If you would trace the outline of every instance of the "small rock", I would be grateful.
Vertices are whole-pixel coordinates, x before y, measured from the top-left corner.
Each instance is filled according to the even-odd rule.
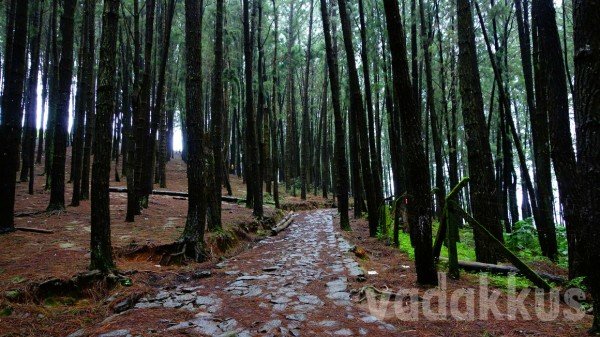
[[[306,316],[306,315],[302,313],[297,313],[299,314],[294,314],[286,315],[286,318],[290,320],[297,321],[305,321],[307,317]]]
[[[319,325],[325,327],[332,327],[338,325],[338,322],[336,321],[329,320],[325,320],[320,322],[319,321]]]
[[[189,328],[195,325],[191,322],[187,321],[186,322],[182,322],[174,325],[166,329],[167,331],[171,331],[183,329]]]
[[[85,332],[85,330],[84,329],[80,329],[68,335],[67,337],[80,337],[84,336]]]
[[[289,298],[281,296],[274,299],[271,299],[270,302],[276,304],[280,304],[289,303],[291,300]]]
[[[345,336],[349,336],[353,335],[353,332],[349,329],[342,329],[334,332],[334,335]]]
[[[167,298],[171,295],[169,293],[165,291],[160,291],[154,299],[159,301]]]
[[[113,311],[116,313],[121,313],[130,309],[134,307],[136,303],[136,301],[132,298],[127,298],[114,306]]]
[[[262,295],[262,290],[260,287],[256,286],[251,286],[248,291],[244,296],[247,297],[255,297],[260,295],[261,293]]]
[[[311,295],[300,295],[302,296],[298,296],[298,300],[303,303],[307,304],[318,305],[322,305],[323,303],[317,296]]]
[[[160,304],[155,302],[156,303],[148,302],[140,302],[135,305],[135,308],[140,309],[144,309],[155,308],[160,307]]]
[[[208,296],[198,296],[195,301],[196,305],[200,306],[203,305],[211,305],[215,304],[215,300],[212,298]]]
[[[369,316],[362,317],[361,320],[366,323],[373,323],[378,321],[378,319],[374,316],[369,315]]]
[[[100,335],[97,337],[118,337],[127,336],[130,332],[129,330],[121,329],[120,330],[116,330],[106,333]]]
[[[236,320],[232,318],[230,319],[228,319],[218,324],[218,327],[222,330],[226,332],[233,330],[237,325],[238,324]]]
[[[200,279],[207,278],[212,276],[212,272],[208,270],[201,270],[203,271],[198,271],[193,274],[193,278],[196,279]]]
[[[336,293],[331,293],[327,295],[327,297],[334,300],[345,301],[349,301],[350,299],[350,294],[346,292],[334,292]]]
[[[287,305],[285,304],[276,304],[273,306],[273,310],[276,311],[284,311],[287,307]]]
[[[163,301],[163,306],[166,308],[178,308],[184,305],[182,303],[169,298],[164,303]]]
[[[281,326],[281,320],[272,320],[268,322],[259,329],[259,332],[264,333],[270,332],[272,330]]]
[[[196,319],[192,321],[197,327],[193,330],[207,335],[214,336],[219,334],[223,331],[218,327],[218,324],[212,320],[205,317],[201,317],[200,319]]]
[[[175,301],[182,302],[187,302],[192,301],[195,297],[195,295],[190,293],[186,293],[175,297]]]
[[[198,286],[194,287],[185,287],[181,289],[182,292],[187,293],[191,293],[195,292],[200,289],[204,288],[204,286]]]

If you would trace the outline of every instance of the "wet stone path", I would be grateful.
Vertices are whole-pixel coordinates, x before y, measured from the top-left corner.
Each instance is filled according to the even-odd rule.
[[[191,284],[167,290],[160,290],[156,296],[141,299],[132,310],[164,307],[190,311],[195,314],[193,319],[181,322],[173,322],[167,331],[157,332],[167,335],[171,332],[184,332],[189,335],[228,336],[394,336],[396,329],[391,325],[380,321],[351,301],[348,279],[364,277],[363,272],[350,251],[351,245],[342,238],[333,224],[334,210],[319,210],[299,214],[288,229],[276,236],[264,240],[251,250],[217,265],[222,271],[211,277],[211,282],[197,281],[197,285]],[[110,332],[105,336],[134,336],[125,328]]]

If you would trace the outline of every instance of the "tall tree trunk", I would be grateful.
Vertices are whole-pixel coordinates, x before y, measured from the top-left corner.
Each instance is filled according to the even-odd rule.
[[[249,178],[246,182],[247,186],[247,195],[252,197],[246,198],[253,203],[246,205],[253,208],[253,215],[261,218],[263,214],[262,195],[262,180],[259,174],[259,154],[256,123],[254,110],[253,75],[253,57],[254,35],[254,29],[251,30],[251,21],[254,28],[257,11],[258,0],[254,0],[252,8],[252,16],[250,16],[249,7],[249,0],[243,0],[244,12],[244,45],[245,79],[246,101],[245,111],[246,115],[246,147],[249,153],[246,156],[246,171]]]
[[[266,68],[263,35],[263,0],[256,1],[258,20],[256,28],[257,33],[256,42],[258,51],[257,66],[258,87],[256,107],[256,132],[259,163],[256,175],[261,181],[258,185],[262,196],[263,183],[266,183],[268,194],[270,191],[270,186],[268,170],[268,157],[267,148],[265,142],[265,130],[269,130],[265,123],[268,123],[268,102],[266,98],[265,88],[266,74]]]
[[[53,150],[50,203],[49,201],[48,211],[59,211],[65,209],[65,171],[66,153],[68,137],[69,102],[70,98],[73,68],[74,23],[74,17],[77,1],[75,0],[65,0],[63,4],[63,11],[61,19],[61,56],[59,66],[59,71],[57,113]]]
[[[346,158],[344,122],[342,116],[340,102],[340,89],[337,58],[337,54],[334,48],[331,33],[329,11],[326,0],[320,0],[320,5],[325,43],[329,77],[332,97],[332,106],[334,111],[335,129],[335,149],[334,154],[335,160],[336,182],[336,190],[338,198],[338,210],[340,214],[340,225],[342,230],[350,230],[348,211],[348,168]]]
[[[286,190],[289,191],[293,184],[296,177],[295,167],[293,158],[295,150],[294,134],[295,132],[295,114],[294,97],[295,93],[294,76],[294,67],[292,49],[295,41],[295,37],[293,27],[295,11],[294,2],[290,2],[290,7],[288,21],[287,44],[287,82],[286,86],[287,90],[286,104],[287,104],[286,110],[285,147],[285,152],[282,147],[282,154],[285,166],[284,167],[286,186]],[[295,187],[292,192],[295,196]],[[281,132],[283,137],[283,128]]]
[[[53,152],[54,142],[54,137],[56,126],[57,112],[58,90],[59,64],[58,37],[57,38],[58,32],[57,24],[58,18],[58,1],[52,1],[52,19],[50,27],[52,37],[51,44],[51,62],[49,82],[48,118],[46,132],[45,157],[45,161],[44,165],[46,177],[46,183],[45,188],[46,190],[50,189],[52,169]]]
[[[310,132],[309,129],[310,120],[309,105],[309,84],[310,70],[312,55],[312,38],[313,22],[314,0],[310,0],[309,28],[306,55],[306,63],[304,75],[304,89],[302,101],[302,144],[301,179],[301,199],[306,201],[308,173],[310,164],[309,155],[310,148],[309,143]]]
[[[366,193],[369,224],[369,233],[371,237],[375,237],[377,233],[379,214],[379,206],[376,188],[372,182],[373,176],[369,154],[369,144],[367,122],[362,97],[356,65],[350,22],[350,18],[346,8],[346,4],[345,0],[338,0],[346,57],[349,78],[350,110],[350,114],[354,116],[354,120],[358,134],[358,146],[357,151],[359,155],[362,176],[361,177]]]
[[[216,7],[215,34],[213,80],[211,109],[212,145],[214,168],[214,179],[211,193],[213,194],[213,203],[210,207],[211,216],[210,217],[209,229],[214,230],[221,228],[221,189],[223,178],[222,133],[224,108],[223,107],[223,79],[224,57],[223,52],[224,8],[224,0],[216,0]]]
[[[567,237],[569,245],[569,274],[571,278],[585,275],[585,268],[584,264],[586,253],[582,240],[584,225],[583,216],[580,212],[581,203],[579,186],[580,182],[576,173],[576,162],[570,130],[568,95],[565,72],[553,2],[549,0],[533,0],[532,5],[532,12],[533,34],[536,40],[536,60],[535,75],[539,83],[538,94],[545,104],[537,104],[537,109],[546,114],[548,120],[551,155],[558,185],[560,201],[563,209],[567,230]]]
[[[136,171],[135,184],[136,194],[141,206],[145,208],[148,206],[148,198],[152,188],[152,173],[153,167],[148,165],[148,147],[152,144],[149,140],[150,128],[150,111],[152,84],[152,53],[154,38],[154,25],[156,0],[150,0],[146,2],[146,14],[143,70],[136,88],[135,101],[134,109],[137,110],[136,116]]]
[[[187,135],[187,166],[189,191],[187,220],[182,236],[182,240],[185,246],[186,254],[193,256],[197,260],[202,260],[206,254],[205,250],[204,237],[206,214],[206,194],[204,176],[204,149],[205,145],[203,140],[204,126],[202,107],[202,52],[200,43],[202,35],[202,26],[203,0],[185,0],[185,7],[186,82],[186,105],[185,112]]]
[[[538,109],[535,104],[534,85],[532,71],[532,62],[530,38],[530,31],[528,21],[528,10],[527,1],[515,0],[516,14],[519,36],[521,59],[525,83],[527,104],[531,123],[531,137],[533,144],[533,154],[535,167],[534,176],[536,187],[536,199],[530,198],[532,203],[536,202],[539,211],[539,215],[536,220],[536,225],[542,253],[552,259],[556,259],[557,249],[550,249],[552,239],[547,234],[549,229],[554,227],[552,208],[552,193],[550,158],[548,143],[548,125],[546,112],[543,106]]]
[[[409,77],[407,55],[403,27],[401,21],[397,0],[384,0],[384,5],[387,22],[387,29],[392,58],[392,66],[395,101],[401,113],[402,135],[402,141],[406,158],[405,162],[408,202],[407,206],[408,220],[415,249],[415,262],[417,274],[417,282],[421,284],[437,285],[438,281],[432,253],[432,235],[429,175],[421,133],[421,118],[414,99],[414,93]]]
[[[46,30],[46,45],[44,53],[44,63],[42,69],[42,91],[41,95],[42,99],[41,125],[38,134],[38,142],[37,149],[36,164],[41,164],[43,151],[44,151],[44,139],[45,131],[47,127],[44,121],[46,117],[46,106],[48,95],[48,81],[50,64],[51,52],[50,54],[51,48],[52,34],[51,24],[53,19],[52,15],[48,15],[48,26]]]
[[[120,45],[121,63],[123,74],[123,83],[122,96],[124,120],[123,138],[127,145],[124,151],[127,151],[124,156],[127,160],[123,160],[123,164],[126,178],[127,194],[126,222],[133,222],[136,211],[138,207],[137,200],[135,196],[135,187],[134,183],[135,173],[135,134],[132,122],[132,111],[131,106],[132,102],[132,98],[130,94],[130,70],[129,65],[131,61],[131,49],[127,39],[124,38],[125,35],[121,29],[120,40]]]
[[[383,204],[383,188],[381,178],[380,153],[376,144],[376,138],[381,138],[381,135],[375,133],[375,119],[373,108],[373,103],[371,81],[371,74],[369,65],[367,41],[367,31],[364,12],[363,0],[359,0],[359,15],[360,27],[361,49],[361,57],[364,81],[366,106],[367,107],[368,139],[370,159],[371,173],[375,195],[376,204],[378,208]]]
[[[461,98],[462,98],[463,115],[468,153],[468,163],[471,178],[470,187],[470,197],[474,218],[486,225],[488,230],[499,240],[503,240],[502,229],[498,212],[498,208],[494,206],[497,200],[497,192],[494,175],[494,169],[489,142],[489,136],[486,126],[483,108],[483,103],[478,65],[471,5],[470,0],[457,0],[458,36],[459,51],[458,60]],[[495,247],[479,230],[474,229],[477,262],[495,263],[499,260]]]
[[[37,91],[40,63],[40,47],[43,16],[40,11],[40,1],[33,1],[33,6],[31,14],[30,21],[33,31],[31,32],[30,43],[31,66],[26,91],[25,104],[25,122],[22,143],[22,161],[21,174],[20,181],[29,181],[28,193],[33,195],[34,179],[34,170],[37,110]]]
[[[158,37],[161,41],[160,65],[157,70],[158,79],[157,83],[153,109],[151,111],[151,126],[150,130],[149,143],[146,150],[146,164],[148,169],[145,183],[148,189],[147,193],[152,191],[154,179],[154,169],[156,161],[156,157],[158,146],[156,138],[160,127],[161,116],[164,112],[164,108],[166,85],[166,69],[168,60],[171,36],[172,23],[175,10],[175,0],[169,0],[166,14],[164,15],[165,19],[162,35]]]
[[[26,57],[26,38],[22,38],[27,35],[27,20],[22,19],[15,22],[14,31],[7,29],[7,37],[15,37],[11,53],[5,53],[5,71],[4,77],[5,83],[2,99],[2,121],[0,125],[0,163],[0,199],[4,201],[0,205],[0,234],[14,231],[15,182],[19,164],[19,145],[22,128],[21,124],[23,113],[21,107],[21,102],[23,94],[23,86],[25,81]],[[29,1],[17,1],[11,5],[15,6],[14,15],[20,18],[27,18]],[[11,67],[6,67],[9,62]]]
[[[87,38],[88,48],[85,60],[86,65],[83,70],[83,74],[87,86],[86,103],[85,105],[86,109],[85,114],[86,123],[83,150],[82,175],[81,178],[81,199],[85,200],[89,199],[90,182],[91,160],[93,142],[95,125],[95,74],[94,70],[95,60],[95,20],[93,19],[88,22],[87,31]],[[93,12],[96,11],[94,6]],[[95,2],[92,3],[95,7]]]
[[[328,87],[329,81],[327,73],[328,73],[328,67],[327,62],[325,62],[324,71],[324,77],[323,81],[320,123],[321,127],[321,133],[316,136],[321,137],[320,147],[321,145],[321,157],[319,157],[321,170],[320,169],[321,179],[322,197],[326,199],[328,198],[328,194],[330,182],[329,155],[328,147],[329,149],[328,108]]]
[[[435,183],[436,189],[435,193],[436,205],[436,214],[439,220],[442,216],[442,212],[446,192],[445,190],[443,172],[442,143],[441,139],[442,131],[439,126],[435,100],[435,95],[433,83],[432,64],[432,58],[430,48],[433,38],[433,31],[430,23],[426,22],[423,0],[419,0],[419,12],[421,23],[421,41],[424,54],[425,71],[427,92],[427,103],[430,119],[435,162]]]
[[[593,1],[573,0],[575,68],[575,93],[574,98],[576,121],[578,163],[582,181],[589,182],[583,186],[581,192],[584,200],[583,211],[587,220],[584,238],[584,244],[587,254],[587,283],[593,298],[594,310],[594,321],[589,333],[596,334],[600,333],[600,270],[597,265],[600,257],[600,194],[597,183],[600,179],[600,123],[600,27],[598,23],[600,19],[600,2]]]
[[[279,85],[278,70],[278,46],[279,42],[278,17],[278,9],[274,0],[272,0],[274,23],[274,46],[272,66],[272,104],[271,131],[272,166],[273,196],[276,208],[280,208],[279,195],[279,150],[277,140],[278,133],[283,131],[278,129],[279,120],[278,111],[279,101],[278,103],[279,96],[278,83]]]
[[[82,36],[81,41],[81,47],[82,53],[80,59],[80,70],[81,78],[78,82],[77,88],[75,113],[77,117],[77,126],[75,132],[75,136],[72,155],[74,164],[71,169],[73,177],[73,192],[71,206],[78,206],[81,198],[81,185],[82,181],[81,177],[83,168],[83,151],[85,139],[84,121],[86,112],[89,108],[87,105],[89,101],[88,96],[92,86],[90,72],[94,65],[93,48],[93,43],[89,40],[94,38],[93,33],[90,37],[90,33],[94,28],[95,1],[91,0],[86,0],[84,4],[84,12],[81,32]]]
[[[97,111],[95,131],[94,156],[92,170],[91,203],[91,257],[90,270],[98,269],[105,272],[115,269],[112,254],[110,224],[110,202],[109,189],[111,154],[111,141],[112,117],[115,111],[115,83],[118,29],[119,20],[118,9],[121,1],[115,0],[104,0],[104,6],[102,24],[103,29],[100,43],[98,77],[97,100]]]

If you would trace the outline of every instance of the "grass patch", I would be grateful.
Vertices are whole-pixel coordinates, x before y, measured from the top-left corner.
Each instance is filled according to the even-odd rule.
[[[531,218],[514,223],[512,233],[504,233],[505,246],[527,264],[540,261],[552,263],[548,258],[542,256],[536,229]],[[457,246],[458,260],[463,261],[476,261],[475,244],[472,227],[466,224],[459,229],[459,240]],[[476,275],[486,274],[489,280],[490,285],[502,289],[509,289],[510,282],[514,282],[514,288],[518,290],[535,286],[527,278],[515,275],[499,275],[488,273],[470,273]],[[393,215],[390,207],[384,207],[381,211],[384,224],[378,229],[378,239],[393,242]],[[567,269],[567,249],[566,232],[564,226],[556,226],[559,251],[559,260],[557,266]],[[407,255],[409,259],[414,261],[414,253],[409,234],[400,230],[398,238],[398,249]],[[432,231],[433,235],[432,246],[438,232],[439,222],[435,219],[432,224]],[[440,254],[441,257],[448,258],[448,248],[443,244]],[[583,280],[576,280],[571,286],[585,289]],[[441,268],[447,268],[446,263],[440,263]]]

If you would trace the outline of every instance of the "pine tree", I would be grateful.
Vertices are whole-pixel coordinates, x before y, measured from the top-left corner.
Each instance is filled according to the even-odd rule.
[[[90,270],[96,269],[107,272],[115,268],[112,256],[110,221],[110,204],[109,189],[111,154],[112,128],[112,118],[114,114],[116,104],[115,97],[115,84],[118,28],[119,22],[119,0],[104,0],[102,23],[103,28],[100,42],[97,95],[97,109],[95,130],[94,155],[92,170],[91,193],[91,257]]]

